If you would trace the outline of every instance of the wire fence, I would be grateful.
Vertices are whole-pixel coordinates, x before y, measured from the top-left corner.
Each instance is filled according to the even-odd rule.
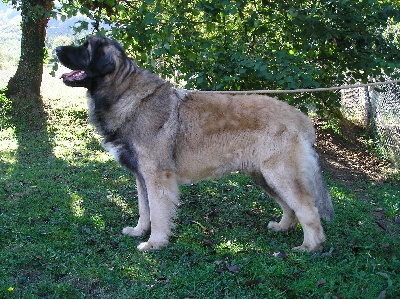
[[[349,89],[341,90],[341,96],[342,112],[346,118],[365,127],[371,134],[382,153],[385,158],[392,162],[395,169],[400,169],[400,86],[396,84],[388,84],[379,86],[360,87]]]

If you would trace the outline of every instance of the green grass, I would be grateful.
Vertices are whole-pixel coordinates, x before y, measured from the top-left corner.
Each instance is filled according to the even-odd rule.
[[[63,94],[63,87],[56,86],[43,90],[46,114],[34,114],[30,108],[12,112],[14,116],[0,133],[0,298],[338,298],[400,298],[400,224],[394,222],[399,215],[400,188],[398,182],[378,183],[366,181],[355,182],[351,188],[342,186],[327,176],[336,211],[335,224],[325,225],[327,241],[322,252],[314,253],[293,252],[289,248],[302,242],[302,230],[298,227],[286,233],[268,232],[267,223],[281,215],[279,208],[247,179],[237,173],[222,180],[206,182],[182,188],[182,198],[174,234],[168,247],[154,252],[139,253],[136,249],[139,240],[120,235],[123,226],[135,224],[138,217],[134,179],[115,163],[103,150],[93,129],[87,122],[86,101],[80,89],[65,89],[70,94],[78,92],[73,101]]]

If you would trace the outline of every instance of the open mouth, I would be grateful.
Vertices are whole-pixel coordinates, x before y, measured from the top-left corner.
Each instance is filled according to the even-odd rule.
[[[74,70],[68,73],[62,74],[60,78],[62,78],[65,84],[66,83],[71,83],[83,81],[87,77],[85,72],[81,70]]]

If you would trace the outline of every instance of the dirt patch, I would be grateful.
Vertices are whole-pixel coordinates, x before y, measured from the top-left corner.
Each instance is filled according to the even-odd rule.
[[[320,157],[322,169],[332,175],[332,180],[341,182],[345,186],[351,187],[354,181],[374,181],[381,182],[385,181],[390,170],[390,166],[388,162],[382,161],[376,157],[367,150],[366,140],[363,136],[364,130],[363,128],[351,123],[347,123],[342,127],[343,135],[336,134],[332,129],[322,129],[323,126],[327,124],[322,121],[315,121],[317,136],[316,148]]]
[[[364,129],[356,125],[350,123],[345,125],[342,129],[343,135],[336,134],[333,130],[325,129],[321,128],[326,124],[321,121],[315,121],[317,136],[316,148],[319,154],[322,169],[330,174],[331,180],[349,190],[353,190],[357,195],[358,199],[370,202],[369,191],[356,184],[360,182],[385,182],[388,178],[388,174],[392,173],[389,162],[382,161],[368,151],[366,139],[363,137]],[[385,209],[378,206],[371,202],[371,215],[382,232],[392,235],[400,236],[400,219],[397,215],[394,219],[388,219]]]

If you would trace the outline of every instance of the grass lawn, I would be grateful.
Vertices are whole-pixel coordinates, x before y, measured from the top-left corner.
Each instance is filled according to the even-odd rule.
[[[300,226],[286,233],[276,233],[267,230],[268,221],[280,218],[281,210],[245,177],[237,173],[223,179],[182,187],[182,198],[175,232],[168,247],[154,252],[139,253],[136,249],[139,240],[121,235],[122,228],[137,221],[138,213],[134,178],[116,164],[102,148],[93,128],[87,123],[86,101],[83,90],[63,87],[55,78],[45,77],[43,90],[45,113],[37,113],[30,107],[13,112],[13,118],[1,121],[0,145],[0,298],[267,298],[400,298],[400,185],[397,180],[380,183],[368,180],[341,185],[332,174],[326,173],[337,216],[332,226],[325,224],[327,239],[322,252],[314,253],[293,252],[290,248],[302,243],[302,232]]]

